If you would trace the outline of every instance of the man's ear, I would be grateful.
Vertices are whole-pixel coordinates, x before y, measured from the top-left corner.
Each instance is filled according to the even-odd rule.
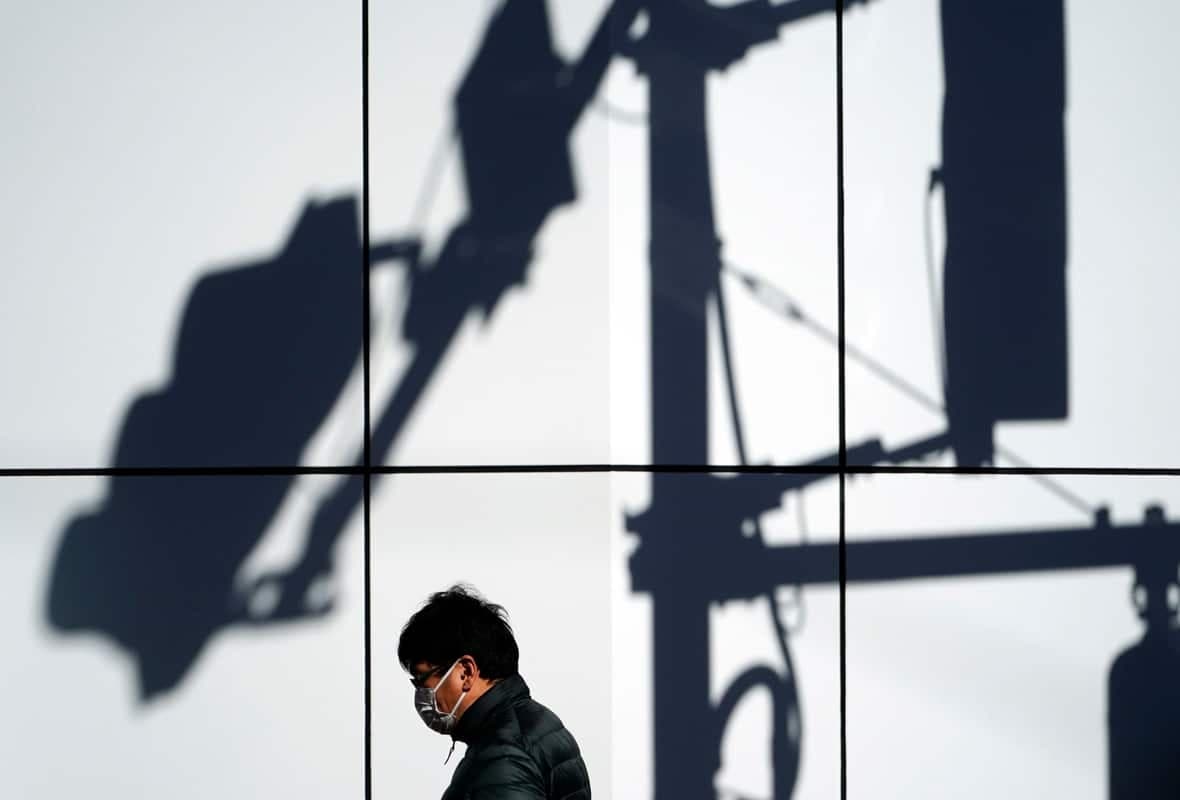
[[[483,680],[484,675],[479,670],[479,663],[474,655],[468,654],[462,657],[463,664],[463,675],[464,681],[469,680]]]
[[[469,681],[480,678],[480,672],[478,664],[472,655],[467,654],[460,657],[460,666],[461,672],[465,685]]]

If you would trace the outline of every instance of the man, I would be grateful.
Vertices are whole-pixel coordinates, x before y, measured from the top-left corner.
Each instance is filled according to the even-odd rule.
[[[430,729],[453,738],[468,745],[464,757],[456,767],[443,800],[591,800],[589,777],[576,741],[553,712],[531,698],[529,689],[518,671],[518,647],[503,608],[484,600],[471,588],[458,586],[432,595],[424,607],[414,614],[402,630],[397,653],[415,688],[414,705],[421,719]]]

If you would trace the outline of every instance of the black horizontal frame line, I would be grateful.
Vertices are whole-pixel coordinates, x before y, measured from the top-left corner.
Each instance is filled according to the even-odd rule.
[[[208,466],[164,467],[65,468],[0,468],[0,477],[170,477],[193,476],[280,476],[303,475],[362,475],[365,471],[363,467],[321,466]]]
[[[641,464],[571,463],[567,464],[498,464],[330,466],[218,466],[71,468],[40,467],[36,468],[10,467],[0,469],[0,477],[86,477],[281,476],[317,475],[360,476],[369,475],[436,474],[647,473],[676,474],[727,473],[733,474],[880,475],[1068,475],[1158,477],[1180,476],[1180,467],[1037,467],[865,465],[809,464],[798,465],[780,464]]]
[[[1004,467],[984,466],[971,467],[951,466],[869,465],[849,465],[845,471],[848,475],[871,474],[919,474],[942,475],[1083,475],[1106,476],[1137,476],[1141,477],[1162,476],[1180,476],[1180,467],[1052,467],[1008,466]]]

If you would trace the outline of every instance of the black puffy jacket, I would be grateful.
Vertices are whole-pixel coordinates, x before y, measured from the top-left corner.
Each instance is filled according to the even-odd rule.
[[[591,793],[588,773],[575,740],[555,714],[531,698],[528,685],[517,675],[496,683],[462,714],[453,733],[454,738],[467,744],[466,754],[456,767],[450,785],[441,800],[590,800]]]

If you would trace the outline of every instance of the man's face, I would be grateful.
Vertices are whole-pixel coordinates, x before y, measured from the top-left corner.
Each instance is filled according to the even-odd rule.
[[[462,693],[466,671],[462,661],[456,663],[444,682],[443,677],[451,665],[437,665],[426,662],[419,662],[411,668],[411,681],[415,688],[423,688],[438,689],[435,693],[436,708],[443,713],[449,713]]]

